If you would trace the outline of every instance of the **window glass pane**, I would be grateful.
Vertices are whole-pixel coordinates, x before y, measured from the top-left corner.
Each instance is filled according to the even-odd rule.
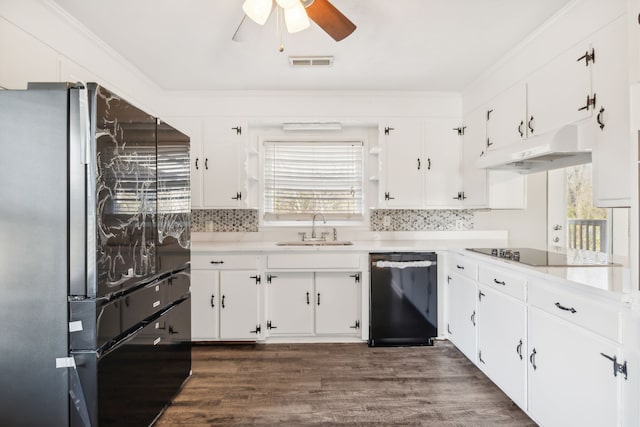
[[[567,216],[569,248],[581,249],[600,252],[607,252],[608,229],[607,222],[607,210],[593,206],[592,164],[585,164],[566,169],[567,199]]]
[[[363,142],[277,142],[269,141],[264,144],[264,209],[266,218],[289,219],[302,218],[319,211],[328,216],[345,219],[362,216],[364,203],[363,196]]]

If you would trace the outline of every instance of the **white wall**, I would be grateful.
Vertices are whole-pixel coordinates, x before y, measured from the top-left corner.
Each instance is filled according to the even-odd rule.
[[[547,233],[546,229],[547,219],[547,179],[546,172],[528,175],[527,208],[522,210],[509,210],[475,211],[474,230],[507,230],[509,234],[509,247],[529,247],[543,249],[547,249]]]

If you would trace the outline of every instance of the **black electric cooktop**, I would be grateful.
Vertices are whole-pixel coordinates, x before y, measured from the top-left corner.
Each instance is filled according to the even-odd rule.
[[[609,261],[606,255],[592,252],[582,251],[573,251],[570,253],[552,252],[528,248],[469,248],[467,250],[483,254],[494,257],[521,263],[531,266],[544,267],[563,267],[578,266],[582,267],[589,266],[611,266],[616,264]]]

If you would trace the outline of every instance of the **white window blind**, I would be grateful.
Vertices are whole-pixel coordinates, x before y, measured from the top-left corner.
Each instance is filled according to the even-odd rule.
[[[264,145],[264,207],[266,219],[296,219],[307,218],[317,212],[323,213],[327,218],[346,219],[362,217],[364,204],[363,195],[363,142],[286,142],[266,141]]]

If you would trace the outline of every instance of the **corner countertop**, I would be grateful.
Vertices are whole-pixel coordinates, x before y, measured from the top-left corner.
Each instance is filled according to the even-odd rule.
[[[624,303],[631,302],[633,291],[631,287],[630,272],[627,259],[623,257],[617,257],[613,260],[617,265],[601,266],[545,267],[531,266],[506,259],[498,258],[461,249],[453,251],[475,260],[522,273],[528,276],[551,282],[559,283],[561,280],[563,285],[569,289],[573,289]]]

